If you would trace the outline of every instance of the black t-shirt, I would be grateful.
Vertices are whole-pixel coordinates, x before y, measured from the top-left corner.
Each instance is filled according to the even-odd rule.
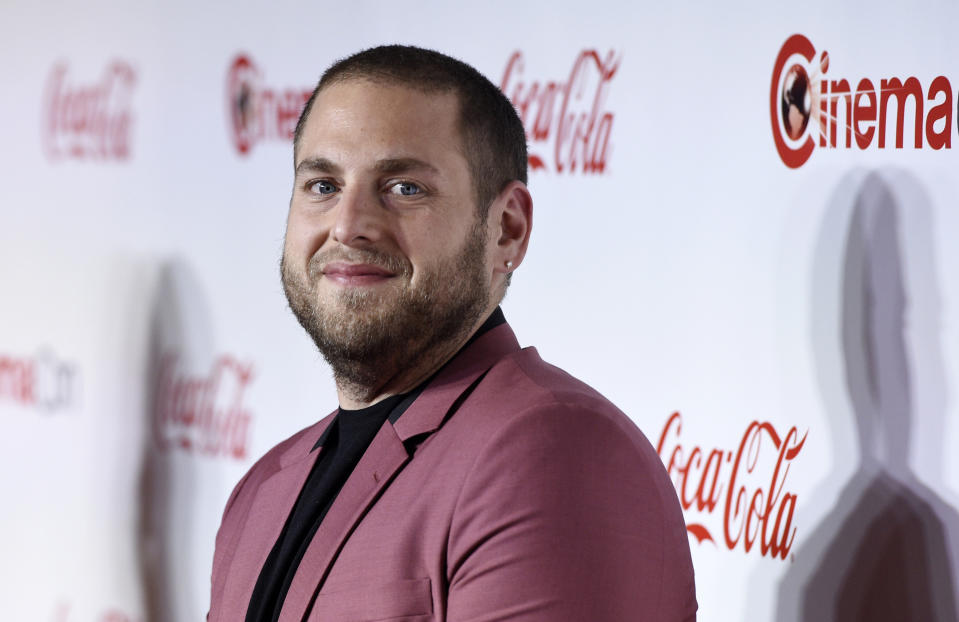
[[[299,564],[322,521],[342,487],[385,422],[395,423],[430,381],[432,377],[410,392],[390,397],[368,407],[356,410],[339,409],[335,418],[312,449],[324,448],[312,469],[278,539],[265,562],[253,591],[246,617],[246,622],[276,621]],[[463,347],[464,349],[485,332],[506,321],[502,311],[498,307]]]

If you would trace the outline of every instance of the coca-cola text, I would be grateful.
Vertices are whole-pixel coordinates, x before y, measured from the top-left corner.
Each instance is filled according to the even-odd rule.
[[[657,451],[672,478],[687,518],[687,529],[699,542],[716,540],[707,524],[710,517],[721,511],[723,542],[730,551],[740,546],[748,554],[758,542],[760,555],[786,559],[794,542],[796,530],[792,525],[797,498],[796,494],[786,489],[786,482],[791,464],[803,448],[807,434],[800,439],[795,425],[782,437],[771,423],[755,421],[749,423],[735,452],[716,448],[706,449],[697,445],[684,445],[680,440],[683,419],[678,411],[667,419],[657,446]],[[762,450],[769,445],[775,452],[775,463],[772,456]],[[760,465],[771,468],[761,469]]]
[[[99,81],[91,84],[83,85],[70,82],[68,66],[62,62],[54,66],[47,81],[42,120],[43,145],[48,157],[53,160],[67,158],[109,160],[128,160],[131,156],[132,94],[136,81],[136,74],[130,65],[122,61],[114,61],[108,65]]]
[[[244,397],[253,377],[252,364],[241,362],[229,355],[219,356],[207,374],[196,375],[182,368],[177,353],[167,353],[161,357],[154,412],[154,438],[160,449],[165,451],[174,448],[203,455],[228,457],[241,460],[247,457],[251,415],[244,405]]]
[[[602,173],[606,170],[614,114],[605,109],[605,101],[610,84],[618,69],[622,59],[611,50],[603,59],[596,50],[585,50],[576,58],[566,82],[528,80],[525,76],[525,61],[521,51],[514,52],[508,60],[499,88],[511,99],[525,126],[530,149],[529,164],[533,170],[549,168],[542,148],[552,144],[552,167],[557,172],[573,173],[580,169],[583,173]]]

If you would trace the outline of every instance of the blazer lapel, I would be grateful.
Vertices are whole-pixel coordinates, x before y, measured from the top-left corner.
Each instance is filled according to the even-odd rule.
[[[336,498],[303,556],[288,592],[278,622],[299,622],[304,620],[337,555],[359,521],[410,458],[404,442],[414,436],[431,433],[439,428],[457,401],[493,364],[504,356],[519,350],[519,345],[508,325],[504,324],[490,330],[447,364],[394,425],[384,423]]]
[[[396,422],[395,429],[400,439],[405,441],[414,436],[432,432],[439,428],[448,415],[450,410],[467,390],[500,359],[520,349],[514,334],[508,324],[501,324],[480,337],[465,350],[449,362],[433,380],[422,394]]]
[[[396,473],[410,457],[391,425],[387,422],[382,426],[329,509],[301,560],[288,592],[278,622],[303,621],[317,589],[339,550],[360,518]]]
[[[266,559],[278,539],[286,521],[311,469],[322,449],[311,451],[319,433],[325,432],[333,416],[326,418],[317,425],[315,432],[306,434],[280,457],[278,471],[263,481],[256,490],[231,562],[222,601],[227,606],[222,608],[219,620],[241,619],[246,615],[249,599]]]

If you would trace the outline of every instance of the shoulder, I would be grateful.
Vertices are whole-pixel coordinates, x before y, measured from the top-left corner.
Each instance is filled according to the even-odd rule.
[[[496,454],[513,461],[514,467],[534,460],[538,453],[549,457],[549,472],[560,472],[571,478],[567,483],[574,484],[579,477],[603,477],[614,474],[623,486],[634,487],[644,498],[644,503],[671,508],[677,505],[673,488],[661,460],[644,434],[628,416],[593,388],[559,368],[543,361],[532,347],[503,358],[492,367],[463,406],[472,433],[484,446],[480,460],[486,462]],[[671,519],[681,518],[681,514],[670,512]]]
[[[471,416],[471,423],[482,427],[491,434],[537,433],[552,428],[555,432],[547,437],[557,441],[564,439],[574,443],[583,451],[587,451],[592,443],[605,443],[630,447],[644,459],[659,464],[660,460],[644,435],[630,418],[595,389],[561,369],[542,360],[534,348],[527,348],[503,358],[491,368],[470,397],[471,406],[476,406]]]
[[[460,418],[457,437],[473,447],[454,512],[450,535],[450,562],[457,584],[470,581],[490,568],[508,564],[531,565],[557,581],[615,594],[606,604],[592,604],[610,611],[593,619],[626,619],[643,610],[657,619],[681,619],[675,612],[695,610],[693,575],[684,521],[674,488],[657,453],[631,419],[594,389],[560,369],[543,361],[533,349],[506,356],[492,367],[450,422]]]

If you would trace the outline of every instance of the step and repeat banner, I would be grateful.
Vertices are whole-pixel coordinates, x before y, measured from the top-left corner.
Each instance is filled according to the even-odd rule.
[[[291,129],[319,74],[334,60],[377,43],[409,43],[438,49],[474,64],[513,100],[527,128],[535,219],[530,249],[503,306],[521,342],[604,392],[642,428],[669,470],[686,515],[702,621],[959,620],[959,198],[959,47],[953,34],[959,7],[948,2],[884,7],[868,2],[763,3],[489,2],[472,5],[416,0],[400,5],[374,2],[70,3],[11,1],[0,6],[0,468],[0,619],[62,622],[201,620],[207,611],[214,536],[227,495],[246,469],[272,445],[329,412],[337,404],[329,370],[286,308],[278,267],[292,178]]]

